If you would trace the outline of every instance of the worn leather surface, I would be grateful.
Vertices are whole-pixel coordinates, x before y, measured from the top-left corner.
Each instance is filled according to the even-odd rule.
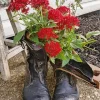
[[[63,72],[59,71],[55,72],[57,73],[56,76],[57,80],[56,78],[56,85],[54,93],[53,100],[79,100],[79,96],[78,91],[76,85],[76,79],[72,76]]]
[[[91,85],[91,86],[96,87],[98,86],[93,82],[93,76],[94,74],[92,68],[91,68],[89,64],[88,66],[88,63],[83,60],[83,62],[77,62],[73,60],[70,60],[70,62],[68,64],[61,68],[57,68],[56,66],[53,67],[57,69],[55,70],[61,70],[74,76],[78,78],[83,80]],[[56,59],[58,60],[56,60],[56,65],[59,66],[60,65],[61,67],[61,60]]]
[[[77,70],[81,70],[79,71],[84,75],[90,79],[88,80],[92,80],[93,76],[93,71],[91,67],[84,61],[85,62],[77,62],[73,60],[70,60],[69,64],[67,65],[69,65],[68,68],[69,66],[72,67]],[[66,65],[66,67],[67,67],[67,66]]]
[[[55,75],[56,73],[56,85],[54,93],[53,100],[79,100],[79,96],[78,91],[76,84],[76,80],[75,77],[71,76],[71,75],[66,73],[62,71],[56,71]],[[58,60],[56,60],[55,64],[51,63],[51,65],[52,65],[54,69],[59,68],[61,66],[61,62]]]
[[[27,70],[26,79],[27,77],[23,91],[23,100],[50,100],[50,97],[49,92],[47,88],[46,82],[45,80],[47,72],[47,57],[45,52],[44,49],[39,46],[35,45],[36,44],[32,44],[28,42],[27,41],[28,45],[28,48],[29,52],[27,60],[27,68],[26,68]]]
[[[96,88],[97,88],[97,84],[94,82],[93,81],[93,76],[94,74],[92,69],[88,64],[88,63],[84,61],[82,62],[77,62],[73,60],[70,60],[69,64],[68,64],[64,67],[61,69],[57,69],[59,70],[63,70],[65,72],[69,73],[74,76],[78,78],[83,80],[84,81],[88,83],[92,86]]]

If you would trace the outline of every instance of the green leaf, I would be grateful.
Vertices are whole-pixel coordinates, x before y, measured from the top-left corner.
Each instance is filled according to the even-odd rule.
[[[58,8],[59,4],[59,0],[56,0],[56,5]]]
[[[35,24],[39,24],[37,20],[36,19],[32,17],[31,19]]]
[[[80,8],[83,9],[83,8],[80,3],[81,3],[81,0],[75,0],[75,1]]]
[[[57,58],[62,60],[66,60],[66,58],[63,51],[61,52],[59,53],[61,54],[57,55]]]
[[[81,34],[77,34],[78,37],[86,41],[87,41],[87,38],[86,38],[82,35]]]
[[[55,64],[55,58],[54,57],[50,57],[50,61]]]
[[[34,37],[29,38],[34,42],[38,44],[39,42],[38,36],[34,36]]]
[[[72,57],[72,59],[78,62],[82,62],[82,61],[78,54],[73,54]]]
[[[68,58],[67,59],[62,61],[62,67],[63,67],[67,64],[69,64],[67,63],[71,60]]]
[[[51,23],[46,27],[52,28],[57,26],[56,23]]]
[[[39,32],[34,30],[33,32],[33,29],[31,34],[35,33]]]
[[[70,51],[66,50],[65,54],[68,58],[72,58],[72,52],[71,54],[72,50],[73,49],[68,50]]]
[[[89,32],[86,34],[86,38],[90,38],[91,36],[95,36],[100,35],[100,31],[91,31],[93,32]]]
[[[98,40],[92,39],[88,40],[87,41],[82,43],[83,47],[86,45],[91,44],[97,41]]]
[[[15,35],[14,40],[14,42],[15,44],[20,41],[20,40],[25,33],[25,30],[21,31]]]
[[[65,2],[67,0],[60,0],[60,6],[62,6]]]
[[[80,48],[81,50],[82,46],[82,39],[78,39],[71,42],[73,43],[70,43],[71,47],[73,47],[75,49]]]

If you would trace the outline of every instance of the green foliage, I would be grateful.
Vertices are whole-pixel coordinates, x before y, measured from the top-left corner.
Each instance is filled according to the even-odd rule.
[[[75,0],[75,4],[71,4],[72,9],[75,11],[76,9],[76,7],[81,7],[79,8],[83,9],[80,3],[82,1],[80,0]],[[56,0],[56,6],[58,7],[64,4],[67,0]]]
[[[58,7],[64,4],[65,2],[66,1],[68,0],[57,0],[56,1],[56,6]]]
[[[85,35],[87,36],[84,36],[80,34],[76,34],[74,30],[74,29],[70,31],[67,30],[63,30],[58,33],[59,35],[59,39],[58,39],[61,45],[63,50],[57,57],[57,58],[62,60],[62,67],[63,67],[68,63],[70,59],[72,59],[78,62],[82,62],[82,61],[78,54],[74,54],[73,51],[75,51],[77,49],[83,50],[87,45],[92,43],[96,41],[96,40],[89,38],[94,35],[99,35],[100,33],[99,31],[94,32],[90,32]],[[62,39],[63,37],[63,41]]]
[[[57,55],[57,58],[62,60],[66,60],[66,58],[63,51],[61,52]]]
[[[19,41],[25,33],[25,30],[24,30],[22,31],[21,31],[18,33],[17,34],[14,38],[14,42],[15,44],[19,42]]]
[[[37,35],[34,36],[30,38],[33,42],[34,42],[38,44],[39,44],[39,40]]]
[[[54,57],[50,57],[50,61],[53,63],[55,63],[55,58]]]
[[[67,64],[68,64],[71,59],[72,59],[78,62],[82,62],[82,61],[78,54],[76,54],[72,51],[75,51],[77,49],[83,50],[85,46],[86,47],[89,44],[95,42],[96,40],[90,38],[93,36],[95,36],[100,35],[100,31],[95,31],[87,33],[86,36],[84,36],[80,34],[75,33],[75,29],[74,26],[72,30],[70,30],[64,29],[60,31],[61,30],[57,31],[59,30],[55,30],[54,29],[55,33],[60,37],[54,40],[55,41],[56,41],[60,43],[62,50],[56,57],[50,57],[50,61],[53,63],[55,63],[55,59],[60,59],[62,62],[62,67],[63,67]],[[52,20],[48,20],[48,15],[49,14],[45,13],[45,17],[42,12],[43,10],[41,6],[39,9],[35,9],[35,12],[28,14],[22,14],[22,13],[20,14],[16,12],[15,14],[19,16],[20,16],[19,20],[23,20],[24,24],[27,28],[28,31],[30,35],[30,40],[37,44],[39,44],[43,46],[44,46],[44,44],[49,40],[40,40],[37,35],[37,32],[42,28],[54,28],[58,25]],[[14,37],[14,42],[17,43],[18,43],[24,34],[25,32],[25,30],[20,32]],[[75,0],[76,4],[76,6],[72,5],[72,7],[74,10],[75,12],[77,6],[81,7],[80,2],[80,0]],[[66,0],[56,0],[56,5],[59,6],[63,5]]]
[[[91,38],[91,36],[95,36],[100,35],[100,31],[91,31],[93,32],[89,32],[86,34],[86,38]]]
[[[82,0],[75,0],[76,4],[76,6],[80,7],[82,10],[83,8],[80,3]]]
[[[78,54],[73,54],[72,57],[72,59],[78,62],[82,62],[82,61]]]
[[[63,67],[67,64],[69,64],[67,63],[71,60],[68,58],[66,60],[62,60],[62,67]]]

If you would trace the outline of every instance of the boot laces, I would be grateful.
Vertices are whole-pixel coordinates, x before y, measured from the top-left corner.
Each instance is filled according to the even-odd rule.
[[[24,35],[20,41],[22,48],[25,49],[26,44],[32,51],[33,49],[29,44],[27,41],[27,39],[26,41]]]

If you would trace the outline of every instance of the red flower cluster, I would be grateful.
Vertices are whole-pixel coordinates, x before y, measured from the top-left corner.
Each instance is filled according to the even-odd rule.
[[[53,9],[49,11],[48,14],[48,19],[51,20],[55,20],[53,21],[58,22],[62,20],[63,16],[60,11],[56,9]]]
[[[49,5],[49,1],[47,0],[31,0],[31,3],[32,7],[37,8],[41,6],[48,6]]]
[[[57,42],[52,41],[50,43],[46,43],[45,45],[45,48],[46,52],[51,56],[49,57],[54,57],[58,55],[61,51],[62,50],[59,43]]]
[[[70,29],[70,30],[75,26],[79,26],[79,21],[77,17],[68,15],[69,16],[65,16],[59,23],[56,24],[58,24],[58,28],[62,30],[62,29],[67,28],[65,29]]]
[[[55,29],[59,29],[63,30],[64,28],[72,30],[71,29],[75,26],[79,26],[79,21],[77,17],[70,15],[70,9],[64,6],[60,6],[59,8],[50,10],[48,13],[48,17],[49,21],[50,19],[55,21],[56,22],[57,22],[58,27]],[[66,15],[64,17],[64,14],[68,14]]]
[[[54,33],[52,28],[43,28],[37,33],[39,38],[41,39],[45,39],[50,40],[52,38],[58,38],[58,36]]]
[[[15,11],[21,10],[23,13],[27,13],[29,9],[27,6],[29,4],[29,0],[11,0],[11,2],[8,8],[8,10]]]
[[[67,13],[69,14],[70,13],[70,9],[65,6],[61,6],[58,8],[56,9],[59,10],[63,15]]]

